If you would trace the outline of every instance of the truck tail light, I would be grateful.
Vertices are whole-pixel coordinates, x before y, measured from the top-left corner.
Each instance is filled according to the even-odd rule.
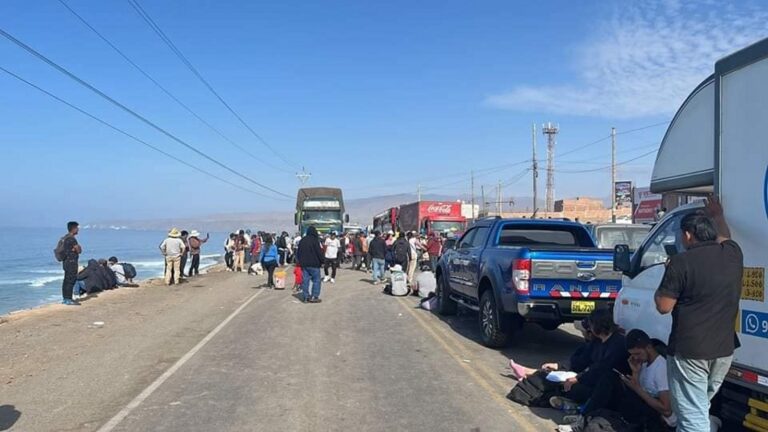
[[[513,271],[512,273],[514,286],[518,294],[528,295],[531,275],[532,261],[529,259],[515,259],[513,262]]]

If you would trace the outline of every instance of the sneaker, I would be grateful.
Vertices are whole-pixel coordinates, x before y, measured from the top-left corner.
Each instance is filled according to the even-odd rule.
[[[328,282],[330,279],[330,277],[326,276],[323,278],[323,282]]]
[[[584,431],[584,427],[580,425],[559,425],[557,429],[558,432],[582,432]]]
[[[562,421],[564,424],[573,426],[579,424],[577,425],[583,426],[584,424],[584,417],[581,415],[567,415],[563,417]]]
[[[74,306],[79,306],[80,304],[79,302],[69,299],[64,299],[62,302],[63,305]]]
[[[550,406],[557,410],[569,412],[577,412],[578,408],[578,404],[572,400],[562,397],[558,396],[554,396],[549,399]]]
[[[377,285],[379,284],[379,280],[373,280],[373,285]]]
[[[330,279],[330,283],[335,284],[335,280],[336,279],[332,278]]]

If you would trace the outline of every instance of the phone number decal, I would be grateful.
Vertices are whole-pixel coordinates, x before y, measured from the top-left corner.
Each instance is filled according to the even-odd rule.
[[[741,315],[742,319],[741,326],[741,331],[743,334],[755,336],[764,338],[768,338],[768,313],[758,312],[756,311],[742,310]]]

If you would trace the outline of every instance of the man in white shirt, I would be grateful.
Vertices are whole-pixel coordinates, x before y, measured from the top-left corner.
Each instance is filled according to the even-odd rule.
[[[612,371],[599,382],[595,388],[591,397],[583,408],[583,416],[566,416],[565,423],[574,422],[568,426],[560,426],[559,431],[576,432],[584,429],[584,417],[588,418],[592,414],[605,409],[619,413],[625,420],[634,425],[642,426],[646,430],[662,430],[665,426],[676,427],[677,419],[672,411],[668,380],[666,359],[659,354],[646,333],[638,329],[629,332],[626,336],[627,349],[630,355],[629,362],[632,372],[631,377]]]
[[[339,251],[341,244],[337,236],[336,232],[331,232],[330,237],[325,240],[324,245],[325,252],[324,253],[324,282],[335,283],[336,272],[339,264],[338,257]],[[329,278],[329,266],[332,270]]]
[[[181,234],[179,230],[174,227],[169,233],[167,238],[160,244],[160,249],[165,258],[165,281],[166,285],[170,285],[172,281],[178,285],[181,280],[181,257],[185,250],[186,246],[184,242],[181,238]]]
[[[408,265],[407,273],[408,277],[408,281],[409,285],[413,285],[414,281],[414,276],[417,265],[423,253],[423,248],[418,236],[413,232],[408,232],[407,235],[408,240],[411,250],[411,256]]]

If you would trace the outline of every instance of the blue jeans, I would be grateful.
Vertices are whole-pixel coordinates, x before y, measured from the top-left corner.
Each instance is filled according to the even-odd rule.
[[[321,289],[321,285],[320,268],[302,268],[303,277],[302,286],[303,298],[306,300],[310,298],[310,294],[309,290],[310,278],[312,283],[312,297],[319,298]]]
[[[384,279],[386,264],[385,259],[373,258],[372,261],[372,275],[374,282]]]
[[[83,280],[77,280],[75,283],[73,290],[73,294],[79,296],[83,292],[85,292],[85,281]]]
[[[676,356],[667,358],[669,384],[673,411],[678,417],[677,432],[698,432],[710,430],[709,410],[710,406],[710,401],[718,391],[731,365],[733,356],[725,357],[712,360],[694,360]]]

